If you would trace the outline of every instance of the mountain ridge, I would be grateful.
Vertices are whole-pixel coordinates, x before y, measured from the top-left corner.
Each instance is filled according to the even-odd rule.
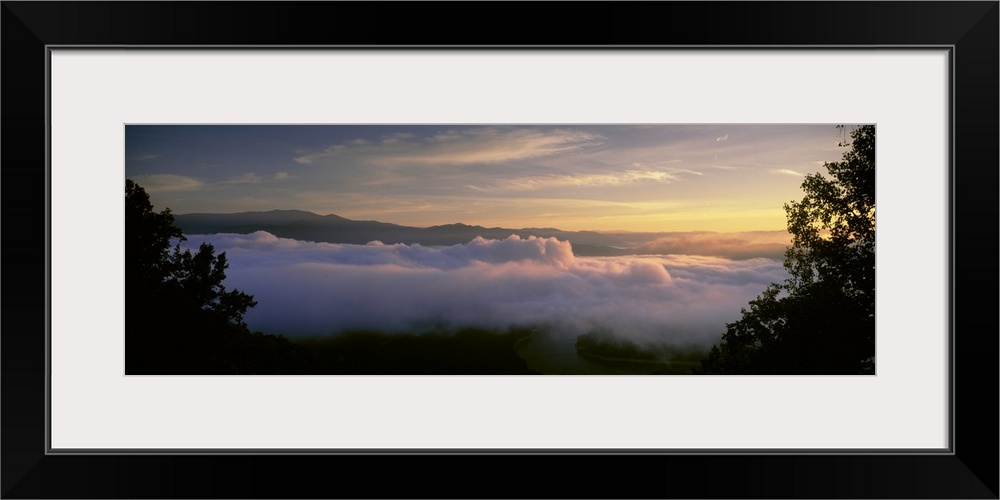
[[[567,231],[556,228],[517,228],[487,227],[465,224],[460,222],[426,227],[415,227],[371,220],[353,220],[335,214],[321,215],[309,211],[276,209],[268,211],[252,211],[232,213],[200,213],[174,214],[175,224],[186,234],[204,234],[227,233],[248,234],[258,231],[266,231],[279,237],[308,241],[347,244],[364,244],[374,241],[390,244],[418,244],[426,246],[447,246],[467,243],[478,236],[488,239],[505,239],[514,234],[524,239],[532,236],[569,241],[576,256],[613,256],[668,253],[710,255],[739,259],[761,257],[783,259],[786,244],[776,241],[783,231],[762,231],[738,233],[717,233],[708,231],[686,232],[629,232]],[[760,234],[772,236],[770,241],[755,241]],[[709,246],[714,247],[710,252],[705,249]]]
[[[624,250],[612,248],[619,241],[594,232],[576,232],[551,229],[486,227],[461,223],[455,223],[425,227],[406,226],[378,221],[364,221],[349,219],[334,214],[322,215],[300,210],[273,210],[230,213],[194,213],[174,215],[175,223],[186,234],[238,233],[245,234],[263,230],[280,237],[310,241],[349,244],[364,244],[377,240],[387,244],[418,244],[430,246],[464,244],[479,236],[489,239],[503,239],[515,234],[525,239],[530,236],[549,237],[570,241],[574,246],[578,245],[585,255],[599,255],[610,256],[627,254]]]

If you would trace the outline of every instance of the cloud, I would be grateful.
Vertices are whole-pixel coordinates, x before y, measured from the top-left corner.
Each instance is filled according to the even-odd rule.
[[[729,134],[726,134],[726,135],[719,137],[715,140],[718,142],[723,142],[728,140],[729,136]]]
[[[277,172],[270,178],[251,172],[252,173],[247,173],[221,181],[221,184],[257,184],[271,180],[286,180],[292,177],[286,172]]]
[[[301,164],[308,165],[323,159],[347,155],[380,165],[458,165],[498,163],[544,157],[577,150],[601,144],[602,136],[588,132],[562,129],[546,130],[519,128],[476,127],[467,129],[440,132],[421,141],[412,140],[411,136],[400,134],[385,139],[378,144],[359,139],[330,146],[322,151],[303,152],[292,160]]]
[[[699,176],[703,176],[704,174],[703,172],[694,170],[686,169],[671,169],[671,174],[686,174]]]
[[[483,191],[498,190],[534,190],[563,187],[610,186],[628,185],[643,182],[668,183],[678,178],[672,173],[663,171],[641,170],[628,170],[620,173],[532,176],[512,179],[499,182],[487,187],[469,185],[474,189]]]
[[[502,329],[516,325],[547,325],[555,334],[571,339],[597,328],[610,329],[637,342],[707,346],[719,339],[726,323],[738,319],[741,309],[770,283],[787,277],[779,262],[769,259],[732,260],[710,257],[672,256],[637,256],[605,258],[574,257],[570,243],[550,238],[475,239],[466,244],[444,247],[371,243],[362,246],[307,242],[281,238],[265,232],[249,234],[189,235],[185,247],[196,248],[203,241],[213,244],[218,252],[226,252],[230,264],[225,285],[252,294],[259,303],[244,317],[252,329],[295,337],[335,334],[350,329],[374,329],[387,332],[418,331],[441,326],[456,328],[471,326]]]
[[[781,168],[783,169],[770,169],[769,172],[777,174],[789,175],[794,176],[801,177],[805,175],[790,169]]]
[[[140,154],[134,155],[127,158],[132,161],[147,161],[152,160],[159,157],[159,155],[151,154]]]
[[[132,180],[144,187],[147,191],[152,192],[187,191],[199,189],[205,184],[196,178],[171,174],[152,174],[150,175],[141,175],[132,177]]]
[[[702,172],[685,168],[645,166],[640,163],[632,163],[632,167],[618,172],[559,174],[538,175],[519,177],[497,181],[489,185],[467,185],[466,187],[479,191],[500,191],[504,190],[519,191],[537,190],[566,187],[608,187],[632,185],[640,183],[656,183],[667,184],[681,179],[680,174],[702,176]],[[677,163],[678,160],[659,162],[659,164]]]
[[[254,173],[246,173],[239,176],[231,178],[222,183],[229,184],[254,184],[262,182],[264,178]]]
[[[759,257],[765,257],[778,260],[783,259],[784,253],[791,242],[791,235],[786,231],[758,231],[754,232],[721,233],[711,232],[685,232],[669,234],[642,245],[637,251],[652,254],[678,254],[714,256],[732,259],[745,259]]]
[[[392,144],[397,143],[411,139],[415,137],[413,133],[396,133],[392,134],[389,134],[382,137],[382,144]]]

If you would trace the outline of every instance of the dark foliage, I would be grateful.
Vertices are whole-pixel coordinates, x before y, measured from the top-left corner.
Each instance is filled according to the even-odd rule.
[[[502,375],[538,374],[528,368],[527,363],[517,355],[515,348],[517,341],[531,335],[531,329],[512,328],[506,332],[471,328],[465,328],[453,333],[439,332],[426,332],[419,334],[390,334],[374,332],[349,332],[332,337],[302,341],[298,344],[323,363],[316,368],[316,374],[385,375]]]
[[[642,348],[628,339],[616,337],[608,331],[598,330],[578,336],[574,346],[579,355],[592,359],[655,361],[658,357],[656,353]]]
[[[728,325],[721,342],[712,348],[699,373],[714,374],[874,374],[875,360],[875,126],[859,126],[851,132],[850,150],[844,152],[842,161],[824,165],[832,179],[816,174],[807,175],[801,187],[806,194],[801,201],[785,204],[789,231],[793,237],[792,246],[786,251],[785,266],[791,277],[782,284],[772,284],[743,310],[741,319]]]
[[[315,363],[309,355],[283,337],[250,332],[243,321],[243,315],[256,304],[252,296],[237,290],[227,290],[223,283],[228,265],[225,252],[216,256],[212,245],[202,244],[197,253],[180,250],[179,242],[186,240],[176,226],[169,208],[155,213],[144,188],[126,179],[125,204],[125,277],[126,281],[125,362],[126,374],[257,374],[304,373]]]

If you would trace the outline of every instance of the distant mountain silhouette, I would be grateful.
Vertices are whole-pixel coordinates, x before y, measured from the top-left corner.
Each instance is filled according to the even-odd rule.
[[[364,244],[377,240],[387,244],[418,244],[428,246],[464,244],[479,236],[488,239],[504,239],[512,235],[526,238],[530,236],[555,238],[571,242],[575,254],[583,256],[612,256],[633,253],[626,249],[619,248],[622,244],[622,238],[590,231],[571,232],[552,228],[524,228],[516,229],[495,227],[491,228],[458,223],[421,228],[374,221],[361,221],[348,219],[335,215],[321,215],[301,210],[274,210],[261,212],[247,212],[226,214],[196,213],[175,215],[175,223],[186,234],[204,234],[227,233],[248,234],[258,231],[266,231],[279,237],[308,241],[350,244]]]
[[[376,240],[386,244],[418,244],[428,246],[438,246],[464,244],[479,236],[488,239],[505,239],[514,234],[525,239],[530,236],[555,238],[572,243],[574,254],[580,256],[614,256],[644,254],[684,254],[711,255],[736,259],[767,257],[779,260],[783,257],[788,235],[787,231],[762,231],[738,233],[690,232],[624,232],[566,231],[555,228],[487,228],[482,226],[457,223],[420,228],[369,220],[363,221],[349,219],[335,215],[322,215],[300,210],[273,210],[223,214],[207,213],[174,214],[175,223],[186,234],[204,234],[227,233],[248,234],[258,231],[266,231],[279,237],[308,241],[350,244],[365,244]]]

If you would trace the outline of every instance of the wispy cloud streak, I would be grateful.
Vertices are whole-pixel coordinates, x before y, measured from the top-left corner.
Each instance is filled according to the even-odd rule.
[[[592,133],[573,130],[539,130],[519,128],[511,130],[487,127],[440,132],[422,141],[412,141],[408,135],[397,135],[378,143],[361,140],[356,140],[334,145],[317,152],[305,152],[294,158],[295,162],[305,165],[313,164],[323,159],[330,159],[345,155],[362,156],[371,163],[385,165],[409,164],[416,165],[443,165],[488,164],[538,158],[576,150],[600,144],[601,136]]]
[[[132,179],[150,192],[163,192],[186,191],[199,189],[204,186],[204,182],[193,177],[170,174],[152,174],[148,175],[138,175]]]
[[[770,169],[769,171],[772,173],[799,177],[803,177],[805,175],[790,169],[782,168],[780,169]]]

